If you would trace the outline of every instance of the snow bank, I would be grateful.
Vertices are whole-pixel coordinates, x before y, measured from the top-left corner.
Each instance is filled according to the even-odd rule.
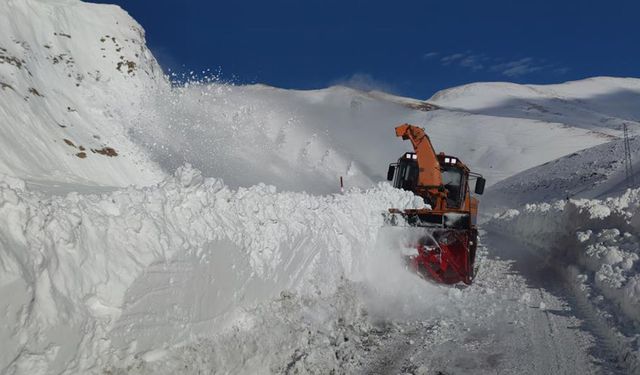
[[[323,373],[351,373],[360,370],[366,347],[379,344],[380,340],[376,335],[360,298],[361,291],[351,283],[344,283],[334,294],[306,297],[287,291],[276,298],[258,306],[245,309],[235,314],[233,328],[222,331],[203,331],[189,340],[174,346],[156,344],[156,348],[134,356],[130,355],[118,360],[113,360],[104,368],[107,373],[130,373],[133,368],[137,374],[188,374],[201,373],[242,374]]]
[[[519,210],[512,209],[495,216],[485,227],[510,236],[515,237],[539,250],[554,263],[560,260],[578,265],[579,281],[594,286],[597,292],[611,302],[633,322],[640,323],[640,245],[638,239],[640,235],[640,189],[629,190],[621,196],[604,200],[589,200],[585,199],[562,201],[551,203],[530,204]]]
[[[67,371],[82,372],[100,365],[106,351],[140,353],[157,344],[152,336],[136,335],[136,324],[158,324],[159,305],[147,306],[154,316],[147,320],[138,315],[133,323],[129,318],[136,313],[136,301],[126,300],[127,295],[136,295],[135,285],[159,286],[148,277],[154,277],[154,264],[161,269],[177,257],[191,257],[191,265],[202,265],[200,284],[192,287],[196,310],[185,313],[191,322],[209,322],[208,332],[224,325],[233,310],[275,298],[284,289],[303,295],[331,293],[339,285],[341,278],[362,279],[358,272],[374,247],[383,212],[389,207],[417,207],[416,198],[410,194],[381,185],[374,189],[331,196],[313,196],[303,193],[277,193],[275,187],[264,185],[230,191],[220,180],[203,178],[199,171],[187,166],[178,169],[175,175],[152,187],[125,189],[102,195],[46,196],[27,190],[22,180],[4,176],[0,182],[0,310],[7,312],[0,328],[0,340],[5,348],[0,356],[0,370],[36,373]],[[167,328],[158,333],[178,342],[203,329],[201,324],[174,326],[163,321]],[[148,291],[138,295],[146,304],[154,293]],[[188,288],[181,288],[182,293],[189,294]]]

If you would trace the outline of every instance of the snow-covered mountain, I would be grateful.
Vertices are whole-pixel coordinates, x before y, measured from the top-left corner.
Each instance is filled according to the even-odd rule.
[[[603,77],[597,77],[589,79],[553,85],[522,85],[506,83],[475,83],[441,91],[431,97],[430,102],[448,108],[479,114],[511,118],[528,119],[563,124],[567,126],[587,129],[608,134],[619,135],[609,130],[620,130],[624,122],[637,125],[640,118],[640,109],[636,106],[640,99],[640,83],[638,79]]]
[[[491,242],[491,230],[545,247],[539,252],[547,256],[563,245],[570,249],[571,274],[614,319],[605,320],[604,327],[638,324],[638,225],[633,217],[640,201],[633,191],[611,201],[588,200],[520,207],[526,203],[568,198],[604,198],[621,194],[626,186],[621,150],[622,123],[627,123],[633,136],[640,121],[640,79],[603,77],[548,86],[480,83],[443,90],[426,101],[336,86],[312,91],[285,90],[261,85],[237,86],[216,82],[194,82],[172,87],[145,44],[143,29],[119,7],[84,3],[77,0],[7,0],[0,3],[0,353],[0,373],[293,373],[358,372],[377,348],[385,348],[380,331],[414,342],[424,332],[438,333],[419,348],[442,348],[446,340],[480,340],[497,321],[512,326],[498,326],[516,355],[527,340],[517,340],[522,322],[542,325],[544,301],[562,306],[563,299],[531,291],[534,283],[505,262],[482,251],[480,275],[475,285],[464,290],[431,285],[406,271],[385,233],[380,213],[389,207],[419,207],[421,201],[382,182],[387,167],[411,146],[394,137],[393,127],[404,122],[425,126],[437,150],[455,154],[488,179],[490,186],[481,204],[485,212],[510,209],[486,221],[487,242]],[[622,329],[604,339],[610,347],[638,342],[637,337]],[[419,328],[379,328],[375,322],[420,321]],[[590,372],[586,349],[575,356]],[[489,247],[488,253],[497,252],[508,259],[514,252]],[[343,176],[348,193],[339,195],[339,177]],[[504,360],[505,369],[517,368],[518,360]],[[572,341],[574,333],[563,332],[555,336]],[[539,312],[532,313],[527,303],[538,302]],[[530,341],[540,343],[550,338],[532,335]],[[546,364],[561,365],[541,356],[539,366]]]
[[[36,184],[67,183],[120,186],[132,184],[148,184],[158,181],[161,175],[157,168],[127,135],[132,115],[137,112],[146,93],[159,86],[167,86],[160,68],[145,44],[143,28],[116,6],[88,4],[70,0],[36,1],[8,0],[0,2],[0,125],[2,129],[2,147],[0,162],[0,172],[20,177]]]

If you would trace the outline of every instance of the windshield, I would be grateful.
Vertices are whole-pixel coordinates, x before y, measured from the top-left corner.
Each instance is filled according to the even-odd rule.
[[[394,187],[399,188],[406,190],[412,191],[415,189],[417,182],[419,170],[417,166],[417,162],[414,160],[403,159],[399,162],[398,169],[394,183]]]
[[[442,172],[442,183],[448,192],[447,202],[447,206],[453,208],[458,208],[461,206],[463,194],[463,189],[462,182],[463,174],[461,170],[457,168],[453,167],[445,167]]]

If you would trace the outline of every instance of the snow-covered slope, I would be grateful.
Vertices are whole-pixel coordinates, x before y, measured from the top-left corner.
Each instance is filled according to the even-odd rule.
[[[425,111],[416,108],[416,102],[339,87],[310,91],[283,90],[259,85],[238,87],[213,83],[165,91],[152,96],[134,131],[134,137],[147,146],[157,162],[169,171],[188,161],[208,176],[222,177],[230,186],[244,186],[260,182],[270,183],[286,189],[325,193],[338,191],[338,177],[343,176],[347,187],[365,187],[384,179],[387,165],[412,147],[408,143],[394,137],[393,127],[404,122],[425,126],[437,150],[457,155],[475,170],[486,175],[490,184],[518,172],[576,151],[608,141],[611,137],[601,133],[538,120],[507,118],[440,109]]]
[[[640,139],[636,137],[631,137],[629,144],[632,157],[631,162],[632,178],[627,178],[624,160],[624,140],[620,139],[573,153],[563,157],[519,173],[499,182],[491,188],[483,198],[483,206],[491,210],[502,209],[521,206],[528,203],[549,202],[555,200],[574,198],[604,198],[622,194],[627,189],[640,183],[640,172],[636,166],[640,166]]]
[[[70,0],[8,0],[0,2],[0,126],[2,133],[0,152],[0,173],[10,174],[40,184],[48,185],[52,182],[120,186],[132,184],[148,184],[162,179],[162,174],[127,136],[126,130],[146,93],[156,87],[166,85],[161,70],[146,46],[143,29],[125,13],[115,6],[90,5]]]
[[[259,85],[240,87],[216,83],[196,83],[171,90],[145,43],[142,28],[118,7],[67,1],[12,0],[1,3],[0,64],[2,145],[0,171],[51,189],[52,182],[112,186],[153,184],[188,161],[207,176],[222,178],[231,186],[248,186],[262,181],[286,189],[325,193],[337,191],[339,176],[343,176],[347,186],[365,187],[383,179],[386,166],[410,146],[393,137],[393,127],[403,121],[426,126],[438,150],[456,154],[473,168],[487,175],[490,184],[520,171],[608,140],[603,134],[619,134],[615,130],[619,118],[609,113],[635,113],[635,105],[628,101],[598,103],[583,98],[589,94],[613,94],[621,90],[636,89],[636,80],[597,80],[535,89],[561,93],[565,99],[579,101],[578,107],[599,113],[600,125],[588,127],[541,114],[506,117],[487,102],[479,113],[473,105],[478,99],[502,101],[505,95],[523,96],[533,88],[503,84],[463,87],[441,92],[429,102],[339,87],[313,91],[282,90]],[[431,101],[445,108],[464,107],[466,111],[439,109]],[[574,119],[574,112],[567,110],[562,113]],[[38,28],[27,26],[37,18]],[[585,84],[592,90],[583,93]]]
[[[616,135],[611,129],[620,130],[623,122],[640,125],[640,110],[637,105],[640,100],[640,79],[634,78],[597,77],[589,79],[553,85],[522,85],[507,83],[475,83],[441,91],[435,94],[429,101],[445,108],[480,114],[511,118],[528,119],[558,123],[573,127],[588,129],[599,132]]]

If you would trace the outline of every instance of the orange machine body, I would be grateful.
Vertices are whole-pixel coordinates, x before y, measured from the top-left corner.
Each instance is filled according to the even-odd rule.
[[[411,141],[414,151],[406,153],[394,164],[390,165],[388,179],[393,180],[395,187],[411,191],[425,200],[432,208],[402,210],[395,208],[388,209],[391,224],[398,225],[397,215],[404,218],[404,222],[411,226],[428,228],[430,240],[435,246],[427,249],[424,244],[415,244],[420,254],[412,259],[412,263],[417,270],[422,267],[426,273],[439,281],[450,283],[462,281],[469,284],[473,277],[473,265],[477,243],[477,230],[476,226],[478,207],[478,200],[470,194],[469,181],[472,177],[477,178],[476,193],[481,194],[485,183],[483,177],[473,173],[459,158],[441,153],[437,154],[429,138],[422,128],[407,124],[403,124],[395,128],[396,136]]]

